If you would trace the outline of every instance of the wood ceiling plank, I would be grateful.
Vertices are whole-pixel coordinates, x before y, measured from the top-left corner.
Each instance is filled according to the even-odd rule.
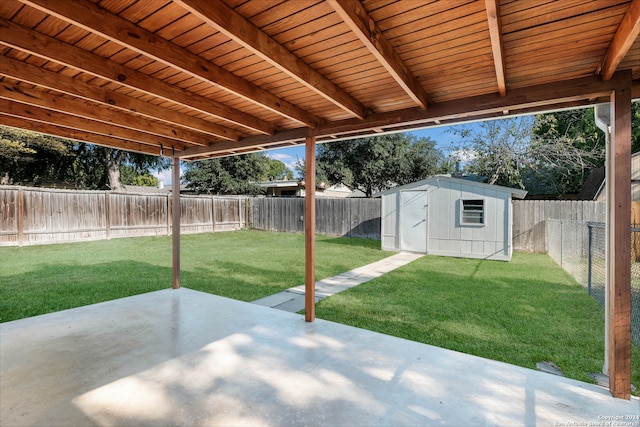
[[[602,77],[605,81],[611,79],[618,66],[640,34],[640,0],[633,0],[623,18],[612,40],[610,45],[599,66]]]
[[[160,155],[160,146],[156,147],[104,135],[97,134],[72,128],[68,128],[47,123],[5,115],[0,112],[0,125],[8,126],[20,129],[28,130],[66,139],[77,141],[135,152],[157,156]]]
[[[602,29],[611,25],[618,25],[621,18],[627,10],[626,5],[619,5],[596,13],[590,13],[579,16],[575,16],[561,21],[556,21],[543,25],[524,29],[515,32],[505,33],[503,36],[505,44],[518,42],[529,43],[535,42],[542,43],[546,40],[561,37],[579,32],[586,35],[589,34],[593,35],[599,33]]]
[[[232,92],[241,97],[252,100],[268,109],[281,114],[313,128],[320,120],[315,117],[284,100],[280,99],[225,70],[193,54],[118,16],[111,14],[89,2],[78,0],[72,3],[66,2],[52,2],[45,0],[23,0],[29,5],[44,11],[121,44],[140,53],[178,69],[195,77],[201,78]],[[153,43],[148,42],[153,39]]]
[[[25,6],[21,3],[17,2],[6,1],[2,1],[4,2],[0,2],[0,16],[9,19],[13,19]]]
[[[328,0],[336,12],[382,65],[393,78],[414,102],[422,108],[427,108],[428,102],[428,94],[403,63],[398,54],[383,34],[381,30],[367,12],[358,0]]]
[[[543,64],[552,64],[559,65],[563,63],[568,63],[579,59],[584,56],[593,57],[602,57],[602,53],[608,46],[611,39],[607,37],[591,40],[581,45],[573,46],[570,51],[558,49],[549,52],[529,51],[511,56],[510,55],[506,64],[507,68],[512,67],[532,67]]]
[[[117,13],[125,19],[136,24],[150,15],[170,4],[170,0],[155,0],[137,1],[132,2],[130,6],[118,12],[112,10],[112,13]]]
[[[505,67],[504,60],[504,51],[502,39],[502,33],[501,20],[499,6],[499,0],[485,0],[486,11],[493,57],[495,68],[498,90],[501,96],[505,96],[507,88]]]
[[[183,142],[173,139],[150,134],[125,128],[110,124],[107,124],[43,108],[16,102],[3,102],[0,106],[0,112],[11,116],[48,123],[56,125],[119,138],[152,146],[158,146],[162,144],[167,147],[174,146],[183,150],[185,146]]]
[[[258,2],[249,2],[242,6],[236,9],[236,11],[251,21],[257,27],[269,34],[273,37],[283,31],[291,28],[290,21],[290,17],[307,10],[312,9],[321,2],[316,0],[310,1],[281,1],[277,0],[271,4],[262,1]],[[311,12],[316,19],[318,14]]]
[[[342,108],[360,118],[364,118],[366,114],[366,108],[352,97],[298,58],[277,42],[252,24],[220,0],[175,0],[192,13],[196,14],[198,17],[273,65]]]
[[[29,28],[33,28],[47,17],[46,13],[26,7],[22,7],[18,13],[13,16],[11,20],[16,23],[24,26]]]
[[[187,40],[185,34],[189,34],[191,38],[196,32],[193,30],[199,28],[203,29],[206,28],[202,22],[194,16],[188,14],[169,24],[165,26],[156,32],[158,36],[182,47],[184,46],[175,42],[178,38],[184,42]]]
[[[130,87],[198,110],[222,119],[231,121],[264,133],[273,133],[273,126],[257,118],[218,103],[212,99],[201,97],[195,94],[168,84],[114,62],[61,42],[0,18],[0,42],[11,46],[65,65],[69,67],[76,68],[99,77],[126,85]]]
[[[364,0],[362,5],[368,10],[372,17],[377,22],[382,23],[381,27],[385,28],[389,25],[383,21],[393,21],[396,26],[398,21],[402,22],[406,22],[409,16],[414,16],[421,15],[421,9],[428,7],[432,14],[435,8],[439,7],[438,0],[423,0],[419,2],[410,2],[391,0],[374,1]]]
[[[62,40],[59,36],[64,30],[70,26],[70,24],[50,16],[47,16],[44,20],[40,21],[33,29],[39,32],[56,37]],[[67,39],[63,41],[68,42]]]
[[[534,7],[518,10],[508,13],[501,7],[503,33],[509,33],[533,27],[545,25],[552,22],[564,20],[573,16],[593,12],[594,8],[609,7],[611,2],[604,1],[594,2],[591,0],[564,0],[561,2],[551,2]]]
[[[408,61],[415,53],[422,54],[426,51],[431,52],[445,50],[471,41],[486,40],[490,48],[490,43],[486,35],[487,30],[486,15],[486,11],[484,20],[478,21],[474,20],[466,24],[461,29],[441,33],[429,31],[425,31],[419,37],[417,34],[415,39],[408,40],[403,43],[398,48],[399,53]]]
[[[130,7],[138,2],[138,0],[99,0],[100,6],[110,11],[115,14],[119,14]],[[145,4],[153,3],[150,1],[146,1]],[[94,2],[97,0],[93,0]]]
[[[186,49],[195,54],[199,54],[200,52],[195,50],[193,46],[202,41],[212,36],[210,29],[206,24],[202,23],[198,25],[189,27],[188,31],[186,31],[181,34],[171,38],[169,40],[173,43]]]
[[[483,3],[475,1],[454,7],[458,3],[445,1],[436,3],[446,5],[445,10],[440,12],[419,14],[412,15],[408,14],[411,17],[409,22],[394,26],[384,31],[386,37],[394,44],[395,39],[401,37],[416,40],[422,39],[427,40],[429,37],[462,29],[469,25],[480,22],[486,23],[486,12]],[[427,11],[431,11],[433,7],[426,7]]]
[[[30,90],[17,85],[11,86],[5,84],[0,86],[0,98],[9,101],[15,101],[25,104],[37,106],[72,115],[152,134],[177,140],[194,145],[207,145],[215,139],[218,139],[204,133],[196,132],[179,127],[171,126],[154,118],[143,117],[109,107],[100,108],[100,104],[76,98],[66,98],[54,93],[48,93],[41,90]]]
[[[188,14],[179,6],[172,2],[161,8],[158,8],[146,17],[136,22],[138,26],[152,33],[156,33],[171,24],[185,17]],[[193,17],[189,17],[187,23],[193,24],[198,21]]]

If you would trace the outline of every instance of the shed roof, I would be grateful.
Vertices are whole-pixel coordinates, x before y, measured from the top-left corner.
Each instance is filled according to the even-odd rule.
[[[367,0],[92,0],[61,1],[39,0],[3,0],[0,5],[0,124],[150,154],[174,154],[188,160],[301,144],[308,135],[320,142],[393,131],[590,104],[608,100],[612,89],[632,86],[635,99],[640,97],[640,0],[533,0],[437,1]]]
[[[436,175],[422,180],[396,187],[390,189],[373,195],[373,197],[379,197],[399,191],[412,189],[427,185],[432,185],[439,186],[440,182],[446,182],[460,184],[479,189],[488,189],[511,194],[511,197],[519,199],[524,199],[527,193],[526,190],[511,188],[497,185],[489,184],[442,175]]]

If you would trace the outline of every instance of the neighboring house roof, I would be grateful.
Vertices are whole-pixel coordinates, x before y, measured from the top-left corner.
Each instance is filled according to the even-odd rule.
[[[287,187],[296,188],[300,185],[298,180],[278,180],[276,181],[269,181],[259,182],[255,183],[260,187],[267,188],[289,188]]]
[[[166,186],[168,187],[161,188],[154,186],[147,186],[127,185],[123,185],[121,192],[141,194],[159,194],[157,193],[165,194],[169,193],[171,189],[171,186]]]
[[[598,168],[591,171],[577,196],[577,200],[597,200],[599,196],[604,189],[605,179],[605,166]]]
[[[603,192],[605,187],[606,177],[606,170],[604,166],[603,167],[592,170],[586,180],[577,197],[578,200],[604,200],[604,196]],[[640,181],[640,152],[632,153],[631,160],[631,180],[632,186],[637,186]],[[632,200],[638,200],[638,190],[632,189]]]
[[[513,198],[522,199],[526,196],[527,192],[526,190],[517,189],[496,185],[482,183],[463,179],[455,178],[445,175],[437,175],[422,180],[396,187],[390,189],[373,195],[373,197],[380,197],[387,194],[390,194],[399,190],[407,190],[429,184],[435,183],[436,185],[440,182],[449,182],[462,184],[473,187],[480,188],[488,188],[499,191],[510,192]]]

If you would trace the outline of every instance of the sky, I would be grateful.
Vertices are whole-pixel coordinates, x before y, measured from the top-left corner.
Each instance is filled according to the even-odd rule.
[[[446,156],[449,152],[449,147],[459,139],[450,131],[453,126],[439,126],[408,132],[419,138],[424,137],[428,137],[435,141],[438,148],[442,150]],[[282,161],[289,169],[295,172],[295,165],[298,159],[305,159],[305,147],[303,145],[293,147],[280,149],[269,150],[261,152],[271,158]],[[166,185],[171,185],[171,169],[162,171],[156,172],[153,174]],[[471,123],[466,126],[473,126],[478,124]]]

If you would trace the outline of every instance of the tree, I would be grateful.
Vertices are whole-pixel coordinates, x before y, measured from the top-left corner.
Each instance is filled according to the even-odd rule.
[[[19,183],[27,184],[38,183],[43,180],[56,179],[61,173],[62,166],[72,155],[68,145],[65,140],[37,133],[0,126],[0,183],[4,184]]]
[[[158,178],[148,173],[141,173],[137,172],[135,168],[130,165],[126,164],[120,166],[120,180],[123,185],[148,186],[157,187],[159,183]]]
[[[375,191],[382,191],[397,185],[401,185],[425,178],[439,172],[443,157],[442,152],[435,147],[435,142],[424,138],[418,139],[414,136],[409,134],[390,134],[365,138],[327,143],[317,146],[317,182],[327,182],[331,184],[342,183],[363,191],[370,198]],[[299,162],[298,170],[304,172],[303,164]]]
[[[539,161],[532,174],[535,181],[530,184],[533,190],[543,191],[547,188],[556,193],[569,193],[579,191],[591,170],[604,165],[605,155],[605,133],[596,126],[593,108],[585,108],[554,112],[536,116],[533,132],[536,137],[532,149],[532,155]],[[640,151],[640,102],[634,102],[632,106],[632,153]],[[567,152],[575,154],[571,157],[562,154]]]
[[[511,118],[509,119],[487,121],[471,126],[463,126],[452,128],[451,132],[460,137],[461,141],[454,151],[458,157],[467,161],[465,171],[471,174],[476,174],[489,184],[494,184],[523,187],[522,170],[525,166],[531,137],[531,129],[532,121],[528,118]]]
[[[261,194],[264,190],[254,183],[265,180],[269,176],[270,166],[270,159],[263,154],[252,153],[243,155],[210,159],[187,164],[183,178],[189,188],[199,193],[220,194]]]
[[[599,164],[602,152],[595,134],[588,141],[584,136],[584,130],[577,132],[575,137],[554,135],[553,117],[536,116],[511,118],[499,120],[486,121],[472,127],[468,126],[453,128],[452,132],[462,138],[459,146],[454,148],[458,154],[467,158],[466,172],[476,174],[487,183],[524,188],[538,192],[566,193],[574,191],[582,185],[588,171]],[[547,127],[545,131],[537,130]]]
[[[19,130],[0,126],[0,180],[4,183],[16,183],[38,185],[44,180],[61,181],[72,184],[79,189],[108,189],[117,190],[122,188],[120,178],[122,168],[129,167],[129,173],[138,176],[150,176],[150,169],[162,170],[170,167],[170,159],[135,153],[43,135],[38,133]]]
[[[275,159],[269,158],[269,169],[267,178],[269,181],[278,180],[289,180],[293,179],[293,173],[282,161]]]

